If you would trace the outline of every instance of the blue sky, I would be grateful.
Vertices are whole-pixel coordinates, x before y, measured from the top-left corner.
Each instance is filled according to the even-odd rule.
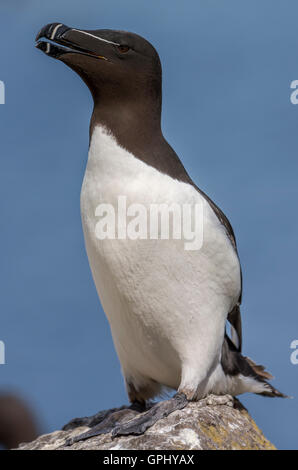
[[[79,209],[79,195],[88,149],[88,129],[92,103],[89,92],[78,76],[60,62],[49,59],[34,48],[34,36],[43,24],[57,21],[83,29],[109,28],[133,31],[149,39],[158,50],[163,64],[163,127],[165,135],[180,157],[196,183],[216,201],[229,217],[236,232],[244,277],[243,307],[244,353],[268,367],[275,377],[274,385],[295,398],[291,400],[267,399],[256,396],[246,396],[241,399],[266,435],[280,448],[298,448],[297,435],[298,396],[297,389],[298,366],[290,363],[290,343],[298,337],[297,304],[297,236],[298,107],[290,103],[290,83],[298,77],[298,5],[296,1],[191,0],[136,1],[105,0],[65,1],[12,0],[0,6],[0,78],[6,85],[6,104],[0,106],[0,129],[1,297],[0,340],[5,341],[7,364],[0,366],[0,388],[18,391],[33,405],[44,432],[57,429],[70,419],[127,402],[119,365],[113,346],[109,328],[95,291],[84,248]]]

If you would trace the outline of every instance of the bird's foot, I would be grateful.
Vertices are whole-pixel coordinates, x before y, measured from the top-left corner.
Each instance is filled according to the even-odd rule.
[[[234,399],[231,395],[225,394],[227,395],[217,395],[211,394],[207,396],[206,400],[206,404],[211,406],[222,405],[227,405],[225,406],[233,407],[234,405]]]
[[[188,402],[186,395],[183,393],[177,393],[171,399],[156,403],[147,411],[143,413],[131,420],[120,424],[115,427],[112,432],[112,439],[118,436],[129,435],[140,435],[142,434],[159,420],[166,417],[173,412],[177,410],[180,410],[187,406]]]
[[[146,412],[141,412],[132,407],[119,409],[107,415],[104,419],[87,431],[72,438],[67,439],[65,445],[71,445],[76,442],[103,434],[112,433],[112,438],[124,435],[140,435],[159,420],[166,417],[173,412],[184,408],[188,403],[186,396],[182,393],[177,393],[173,398],[154,404]],[[86,421],[79,425],[85,425]]]
[[[127,421],[133,419],[138,414],[146,410],[146,406],[136,402],[129,406],[123,406],[119,408],[115,408],[108,410],[101,411],[93,416],[80,418],[75,418],[65,425],[62,429],[66,431],[71,430],[77,427],[86,426],[90,427],[91,429],[72,438],[67,439],[65,445],[71,445],[76,442],[87,439],[91,437],[111,432],[115,427],[117,425],[123,421]]]
[[[130,408],[126,406],[121,406],[123,407],[108,409],[110,410],[105,410],[101,411],[94,415],[87,417],[75,418],[73,419],[63,426],[62,430],[66,431],[74,429],[78,427],[84,426],[93,427],[98,424],[99,424],[107,418],[112,414],[119,411]]]

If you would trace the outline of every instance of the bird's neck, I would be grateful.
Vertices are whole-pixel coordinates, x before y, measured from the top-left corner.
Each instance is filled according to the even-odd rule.
[[[163,173],[182,181],[189,181],[190,179],[177,155],[165,139],[162,133],[161,126],[161,103],[143,100],[136,100],[132,103],[122,102],[115,99],[115,104],[111,98],[107,104],[103,99],[98,101],[94,100],[94,108],[90,124],[90,140],[95,126],[103,126],[114,136],[119,145],[147,164],[152,166]]]
[[[92,134],[93,130],[96,125],[101,125],[108,129],[114,136],[117,140],[119,144],[134,154],[142,153],[148,146],[152,140],[156,141],[162,139],[161,124],[161,111],[158,103],[145,102],[146,100],[130,102],[115,100],[115,102],[111,99],[106,103],[102,98],[99,102],[95,102],[92,116],[90,124],[90,137]]]

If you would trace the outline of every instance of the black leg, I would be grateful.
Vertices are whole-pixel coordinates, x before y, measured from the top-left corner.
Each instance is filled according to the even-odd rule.
[[[139,435],[144,433],[145,431],[159,420],[166,417],[174,411],[182,409],[187,406],[188,402],[185,393],[177,393],[174,397],[168,400],[156,403],[147,411],[130,420],[117,425],[116,425],[112,431],[112,437],[124,435]]]
[[[66,430],[72,429],[76,427],[85,425],[91,427],[91,429],[72,438],[66,440],[66,445],[71,445],[76,442],[90,438],[99,435],[109,433],[118,425],[125,421],[125,422],[133,419],[138,414],[145,411],[146,409],[145,405],[136,402],[128,407],[124,406],[120,408],[116,408],[100,412],[93,416],[88,418],[76,418],[66,425],[63,429]]]
[[[75,418],[63,426],[62,430],[66,431],[69,430],[73,429],[77,427],[84,426],[92,427],[100,423],[105,420],[108,416],[114,413],[123,409],[127,409],[129,407],[123,406],[119,408],[113,408],[109,410],[103,410],[92,416],[87,417]]]

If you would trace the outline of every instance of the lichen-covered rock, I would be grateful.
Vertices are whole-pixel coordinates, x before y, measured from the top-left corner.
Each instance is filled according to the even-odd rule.
[[[207,450],[211,449],[236,450],[274,450],[275,448],[264,436],[244,407],[235,399],[234,406],[210,404],[207,398],[196,403],[189,403],[187,407],[182,410],[174,412],[151,427],[144,435],[119,437],[112,439],[110,434],[94,437],[84,441],[77,442],[70,447],[65,446],[66,439],[88,430],[87,426],[68,431],[56,431],[50,434],[41,436],[33,442],[21,445],[18,449],[37,450],[105,450]]]

